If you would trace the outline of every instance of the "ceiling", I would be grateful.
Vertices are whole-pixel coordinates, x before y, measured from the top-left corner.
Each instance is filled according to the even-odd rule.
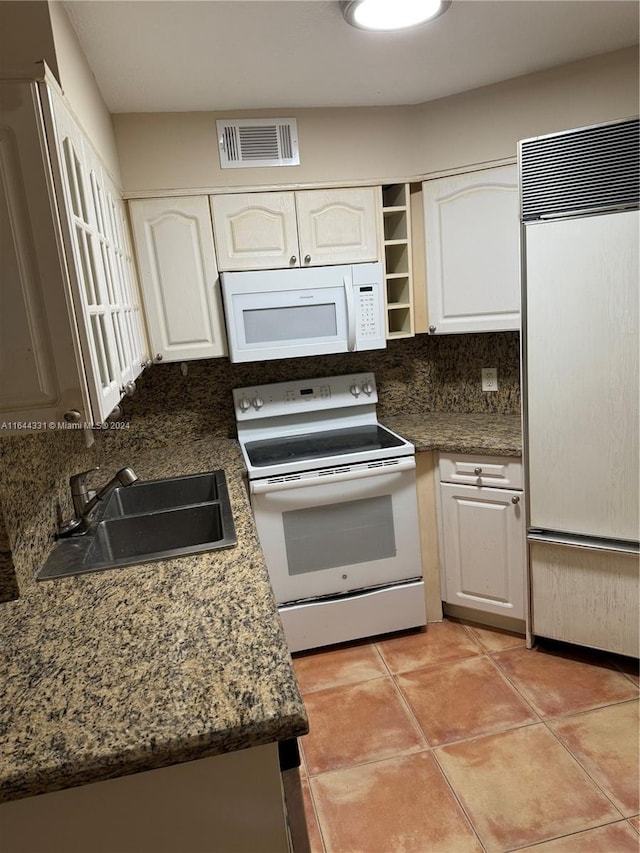
[[[376,33],[354,29],[343,21],[337,2],[323,0],[112,0],[65,0],[67,10],[109,109],[114,112],[197,111],[270,108],[335,107],[416,104],[638,43],[639,5],[635,0],[455,0],[445,14],[431,23],[408,32]]]

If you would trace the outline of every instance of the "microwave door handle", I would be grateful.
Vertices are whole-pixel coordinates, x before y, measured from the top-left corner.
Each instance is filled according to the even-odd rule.
[[[343,279],[346,300],[347,314],[348,342],[347,340],[348,351],[353,352],[356,348],[356,320],[354,311],[353,296],[353,287],[349,277],[345,275]]]

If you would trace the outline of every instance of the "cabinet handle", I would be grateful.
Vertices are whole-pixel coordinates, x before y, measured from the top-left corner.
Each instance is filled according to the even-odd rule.
[[[294,255],[293,254],[290,258],[290,265],[295,265],[297,262],[297,257]]]
[[[121,394],[131,397],[135,394],[136,389],[136,385],[134,381],[128,381],[120,390]]]
[[[521,497],[513,495],[511,499],[512,504],[516,505],[520,502],[520,498]]]
[[[82,415],[80,411],[76,410],[72,410],[65,412],[63,417],[66,422],[73,423],[79,423],[82,419]]]
[[[436,332],[436,326],[434,325],[430,325],[429,328],[429,332],[433,334],[434,333]]]
[[[311,262],[311,257],[308,253],[306,256],[305,254],[304,261],[307,265],[308,264]]]
[[[480,476],[482,473],[482,467],[477,467],[474,469],[474,473],[476,476]]]
[[[155,360],[158,361],[158,362],[163,360],[163,354],[161,353],[157,353],[155,357]]]

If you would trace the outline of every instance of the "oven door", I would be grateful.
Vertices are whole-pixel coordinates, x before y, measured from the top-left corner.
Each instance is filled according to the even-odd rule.
[[[329,470],[309,472],[291,477],[279,477],[251,483],[251,499],[259,535],[277,602],[281,604],[343,594],[353,590],[365,589],[422,576],[419,537],[414,456]]]

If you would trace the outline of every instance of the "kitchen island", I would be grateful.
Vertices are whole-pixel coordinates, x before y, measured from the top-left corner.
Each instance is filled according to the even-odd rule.
[[[21,584],[21,599],[0,605],[2,695],[0,699],[0,723],[3,744],[0,771],[0,800],[25,798],[287,740],[304,734],[309,727],[257,537],[242,476],[242,462],[237,441],[216,439],[178,447],[114,451],[100,462],[104,473],[130,464],[142,480],[221,469],[225,469],[238,540],[237,548],[43,582]]]

